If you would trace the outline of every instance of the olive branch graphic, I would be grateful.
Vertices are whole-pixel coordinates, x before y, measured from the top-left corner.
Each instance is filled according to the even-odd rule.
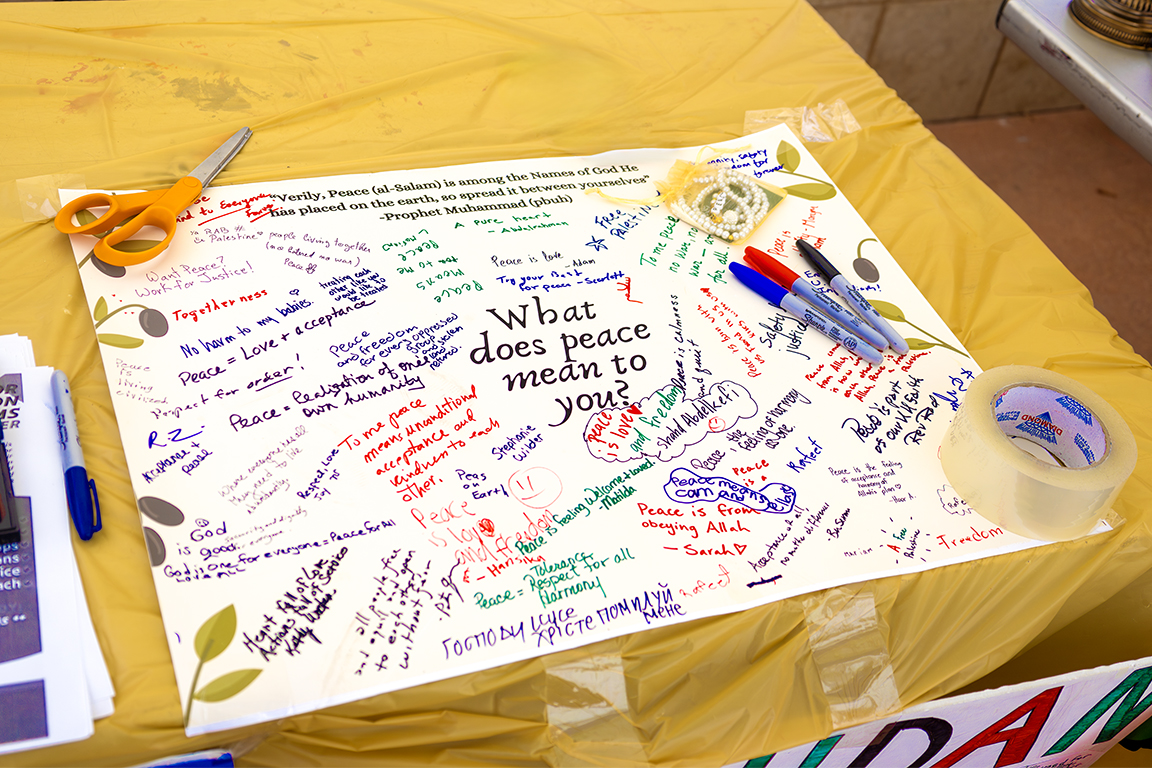
[[[126,267],[110,264],[98,258],[92,249],[78,264],[78,268],[82,268],[89,260],[99,271],[108,276],[116,278],[124,277],[126,273]],[[117,245],[117,250],[131,253],[144,251],[157,245],[162,241],[157,240],[140,239],[124,241]],[[98,218],[86,208],[75,214],[76,219],[80,225],[87,225]],[[135,217],[130,217],[111,229],[116,229],[125,225]]]
[[[789,194],[800,198],[812,201],[819,201],[831,199],[837,194],[836,188],[831,184],[820,179],[796,172],[801,162],[801,157],[799,151],[786,141],[781,141],[777,149],[776,155],[777,163],[783,167],[774,173],[783,173],[809,180],[809,183],[800,183],[785,187]]]
[[[263,671],[259,669],[246,669],[236,670],[222,675],[198,690],[196,688],[204,664],[222,654],[230,644],[234,636],[237,622],[234,605],[230,604],[204,622],[195,637],[194,646],[199,661],[194,674],[184,713],[184,726],[188,725],[193,699],[208,703],[217,702],[233,697],[245,689]]]
[[[94,328],[98,328],[118,313],[130,308],[141,308],[138,321],[143,331],[150,336],[157,338],[165,336],[169,329],[168,322],[165,316],[158,310],[139,304],[124,304],[109,312],[107,300],[100,296],[93,311]],[[98,341],[108,345],[127,349],[139,347],[144,343],[143,339],[119,334],[97,333]]]
[[[938,346],[946,348],[971,359],[969,355],[950,345],[924,329],[916,325],[907,319],[902,309],[896,305],[886,301],[870,299],[869,302],[881,316],[888,320],[905,323],[935,340],[934,342],[916,338],[905,338],[911,350],[923,350]]]

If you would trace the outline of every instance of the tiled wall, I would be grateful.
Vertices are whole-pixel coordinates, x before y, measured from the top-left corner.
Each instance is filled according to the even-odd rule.
[[[994,27],[1000,0],[810,0],[812,4],[834,28],[925,121],[1014,114],[1076,106],[1080,102]]]

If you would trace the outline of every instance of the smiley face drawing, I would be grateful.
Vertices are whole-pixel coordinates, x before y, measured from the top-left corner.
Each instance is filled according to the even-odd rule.
[[[542,509],[550,505],[558,499],[563,489],[563,484],[559,476],[553,471],[544,467],[534,467],[517,471],[510,476],[507,483],[508,489],[512,496],[525,505],[535,509]]]

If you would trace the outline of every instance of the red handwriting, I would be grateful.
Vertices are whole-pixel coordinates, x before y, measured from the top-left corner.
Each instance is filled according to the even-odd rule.
[[[456,396],[446,395],[441,402],[426,404],[419,398],[389,413],[387,420],[379,420],[359,433],[370,443],[361,448],[362,438],[352,434],[338,443],[349,450],[360,448],[364,462],[376,466],[376,476],[385,475],[396,492],[407,502],[421,498],[441,480],[431,470],[452,453],[463,448],[469,440],[487,435],[500,425],[491,416],[483,427],[470,403],[478,397],[473,384],[468,393]]]
[[[624,292],[626,301],[634,303],[643,303],[642,301],[631,299],[631,277],[625,277],[623,281],[617,282],[617,290]]]
[[[691,556],[742,556],[747,547],[747,544],[733,543],[733,549],[729,549],[726,542],[719,547],[697,548],[690,544],[685,545],[683,548],[684,553]]]
[[[927,352],[920,352],[918,353],[914,353],[906,357],[901,357],[895,362],[900,365],[901,370],[906,372],[910,371],[916,361],[928,354]]]
[[[805,375],[806,379],[815,383],[818,387],[841,395],[846,398],[855,398],[863,403],[867,395],[875,388],[875,384],[866,384],[865,382],[876,382],[884,373],[895,370],[895,366],[890,369],[884,364],[877,366],[854,355],[843,354],[841,345],[836,345],[829,352],[829,357],[836,357],[829,364],[821,363],[811,372]],[[903,356],[896,363],[904,360]]]
[[[545,542],[544,534],[554,531],[554,519],[550,511],[536,512],[534,517],[521,510],[526,526],[506,536],[492,521],[482,520],[476,525],[454,529],[450,527],[444,529],[451,538],[443,536],[436,529],[432,530],[428,541],[438,547],[456,546],[455,555],[458,563],[484,563],[487,572],[472,576],[469,568],[464,570],[463,579],[465,583],[498,576],[514,563],[523,564],[547,562],[542,555],[534,554]],[[413,510],[413,515],[422,514],[417,510]]]
[[[682,517],[683,513],[679,508],[673,507],[667,508],[655,507],[650,507],[644,503],[637,503],[638,510],[641,514],[673,516],[678,517]]]
[[[766,460],[761,460],[754,465],[749,467],[735,467],[733,470],[736,476],[750,473],[769,466],[769,462]]]
[[[947,538],[943,535],[937,535],[938,543],[944,545],[946,549],[950,549],[966,543],[976,542],[1003,535],[1003,530],[998,527],[983,531],[970,526],[971,534],[969,535],[957,538]]]
[[[643,415],[637,404],[633,403],[629,408],[617,411],[603,411],[597,414],[595,422],[590,424],[585,434],[585,442],[595,442],[604,445],[607,455],[616,457],[621,444],[612,438],[618,438],[621,443],[629,439],[634,427],[631,426],[634,418]]]
[[[740,319],[736,311],[712,294],[707,287],[700,290],[712,300],[712,307],[706,307],[702,304],[697,305],[698,313],[710,322],[728,351],[734,355],[740,356],[747,369],[746,373],[751,379],[762,374],[757,367],[765,362],[752,341],[756,339],[756,335],[746,323]]]
[[[211,299],[201,308],[187,310],[179,309],[172,311],[175,320],[192,318],[194,322],[198,322],[200,316],[206,315],[212,312],[231,307],[238,302],[249,302],[267,295],[267,290],[262,290],[252,294],[234,299],[223,299],[219,301]]]
[[[274,201],[258,207],[254,207],[254,203],[263,199],[271,199],[271,194],[261,193],[254,196],[235,201],[222,200],[217,207],[223,213],[218,213],[213,209],[200,206],[197,213],[201,216],[212,216],[198,223],[204,224],[235,213],[244,212],[247,216],[248,221],[256,221],[280,209],[276,208]],[[191,209],[177,220],[184,221],[192,217]],[[201,198],[200,202],[208,202],[209,198]]]
[[[720,563],[719,568],[720,575],[716,580],[706,582],[702,580],[698,579],[695,584],[690,587],[690,592],[680,588],[679,592],[686,597],[699,595],[702,592],[709,590],[723,589],[731,583],[731,576],[724,566]]]

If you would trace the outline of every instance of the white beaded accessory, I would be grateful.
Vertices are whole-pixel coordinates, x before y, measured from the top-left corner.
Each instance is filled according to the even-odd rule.
[[[719,237],[728,242],[745,240],[763,220],[782,195],[771,196],[769,191],[751,176],[729,168],[717,167],[691,179],[676,198],[668,201],[669,208],[680,219],[699,229]]]
[[[696,161],[676,160],[665,179],[654,182],[660,196],[641,199],[626,199],[608,195],[598,188],[587,188],[585,194],[598,194],[607,201],[619,204],[656,205],[663,202],[677,218],[695,228],[718,237],[731,244],[738,244],[749,238],[768,215],[789,194],[786,190],[719,163],[716,158],[740,152],[745,148],[718,150],[712,147],[704,147],[699,150]],[[705,159],[708,152],[711,159]]]

